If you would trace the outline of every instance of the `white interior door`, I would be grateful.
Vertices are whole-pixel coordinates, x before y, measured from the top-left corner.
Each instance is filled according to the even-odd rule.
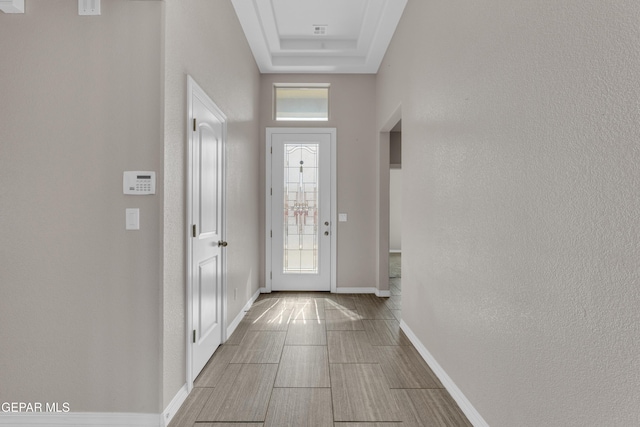
[[[332,287],[332,252],[334,236],[333,227],[332,153],[335,130],[327,129],[289,129],[273,129],[268,129],[268,141],[270,145],[270,186],[269,192],[270,206],[270,223],[269,227],[270,253],[270,266],[269,279],[272,291],[330,291]]]
[[[191,81],[190,112],[190,198],[191,202],[190,211],[190,275],[192,331],[191,336],[191,378],[195,379],[222,341],[222,300],[224,276],[223,250],[227,243],[223,241],[224,159],[225,117],[215,105],[195,83]]]

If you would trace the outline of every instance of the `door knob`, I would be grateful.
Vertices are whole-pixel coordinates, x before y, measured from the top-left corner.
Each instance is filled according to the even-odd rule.
[[[226,247],[228,244],[228,242],[224,241],[218,241],[218,247]]]

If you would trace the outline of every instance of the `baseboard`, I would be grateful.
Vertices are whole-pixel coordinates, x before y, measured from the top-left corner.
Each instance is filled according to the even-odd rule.
[[[403,320],[400,320],[400,327],[429,366],[439,379],[449,393],[456,402],[471,424],[475,427],[489,427],[489,424],[484,420],[480,414],[448,375],[422,343]]]
[[[74,426],[91,427],[160,427],[164,425],[159,414],[110,413],[79,413],[70,412],[66,413],[8,413],[0,414],[0,425],[10,426],[33,427],[42,427],[46,426],[57,427],[66,426],[70,427]]]
[[[189,393],[187,384],[185,383],[172,400],[161,415],[162,426],[166,427],[180,408],[188,396]]]
[[[379,297],[390,297],[391,295],[390,290],[379,290],[374,287],[342,287],[336,289],[336,293],[357,294],[374,294]]]
[[[227,327],[227,333],[226,338],[230,337],[244,317],[246,313],[251,307],[252,305],[261,293],[261,288],[256,291],[256,292],[249,300],[238,314],[231,324]]]
[[[258,292],[261,293],[271,293],[271,292],[268,288],[264,287],[260,287],[262,288],[259,288]]]
[[[359,294],[376,294],[377,290],[375,287],[338,287],[340,288],[336,288],[336,293]]]

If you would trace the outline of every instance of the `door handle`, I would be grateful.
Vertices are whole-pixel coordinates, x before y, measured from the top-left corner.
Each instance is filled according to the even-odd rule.
[[[228,244],[228,242],[224,241],[218,241],[218,247],[226,247]]]

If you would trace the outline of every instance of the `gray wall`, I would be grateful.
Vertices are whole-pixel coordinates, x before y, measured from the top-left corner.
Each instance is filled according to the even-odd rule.
[[[164,159],[166,192],[164,207],[164,296],[163,303],[164,325],[163,407],[168,404],[185,382],[185,250],[186,128],[186,77],[189,73],[225,114],[228,120],[226,189],[227,263],[227,325],[231,323],[258,288],[260,251],[259,246],[259,167],[258,104],[260,83],[258,70],[230,1],[193,0],[188,2],[177,0],[166,0],[165,136]],[[237,299],[234,300],[234,288],[237,288]]]
[[[162,182],[161,37],[162,2],[103,1],[101,17],[78,17],[77,0],[28,0],[25,15],[0,14],[0,250],[0,402],[69,402],[71,411],[159,412],[161,238],[160,234]],[[159,183],[156,196],[123,196],[122,192],[122,172],[126,170],[157,170]],[[125,211],[129,206],[141,209],[141,230],[125,232]]]
[[[102,16],[79,17],[75,0],[29,0],[25,15],[0,15],[0,183],[0,286],[0,341],[5,351],[0,352],[0,401],[69,402],[71,411],[160,413],[185,383],[185,274],[186,76],[190,73],[228,116],[227,167],[227,260],[229,293],[227,319],[230,324],[258,288],[259,253],[258,100],[259,74],[230,1],[155,2],[120,0],[102,1]],[[144,197],[122,196],[123,170],[156,170],[158,180],[157,195]],[[141,208],[141,231],[124,231],[126,207]]]
[[[514,2],[410,0],[376,80],[379,127],[402,103],[403,169],[403,319],[491,426],[628,426],[640,423],[640,361],[638,354],[640,331],[640,240],[638,223],[640,176],[640,122],[638,72],[640,68],[640,3],[634,1],[567,0]]]
[[[260,117],[261,121],[260,176],[264,176],[265,127],[337,127],[337,169],[338,191],[337,198],[338,212],[348,213],[348,222],[338,223],[337,274],[337,287],[376,287],[376,218],[375,214],[377,203],[376,175],[377,171],[377,137],[375,131],[375,75],[320,75],[266,74],[261,77],[261,92]],[[330,120],[326,122],[277,122],[273,120],[272,101],[272,89],[274,83],[330,83]],[[261,224],[264,231],[264,190],[261,190]],[[264,283],[264,261],[262,261],[260,281]]]

